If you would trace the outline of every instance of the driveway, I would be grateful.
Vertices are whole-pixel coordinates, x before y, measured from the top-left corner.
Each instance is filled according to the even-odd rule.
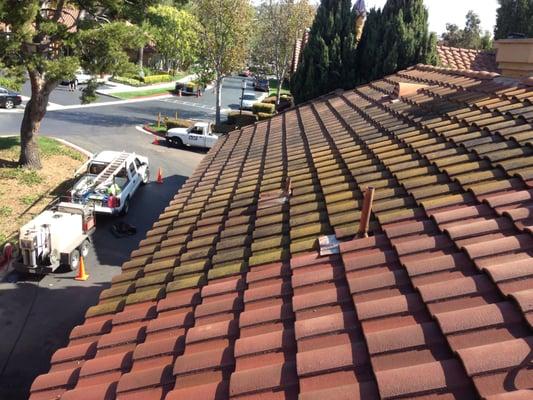
[[[86,259],[86,265],[90,279],[84,283],[73,280],[73,273],[56,273],[48,275],[41,279],[23,277],[13,273],[0,286],[0,325],[2,329],[2,340],[0,344],[0,399],[18,400],[27,398],[30,385],[38,374],[48,372],[51,355],[68,342],[68,335],[73,327],[82,322],[87,308],[97,303],[99,294],[103,289],[107,288],[112,277],[120,272],[120,267],[160,214],[186,179],[194,170],[205,154],[203,150],[168,148],[164,145],[153,145],[153,137],[137,130],[136,126],[155,119],[158,112],[173,117],[177,111],[181,118],[212,119],[214,113],[209,104],[209,93],[200,98],[175,98],[178,102],[155,100],[130,103],[105,104],[100,106],[71,108],[48,112],[41,126],[41,134],[65,139],[92,152],[111,149],[138,153],[149,157],[152,177],[155,178],[158,168],[163,170],[164,184],[151,183],[139,189],[132,202],[129,215],[122,218],[98,217],[96,231],[92,238],[94,249]],[[0,134],[18,133],[22,113],[0,114]],[[137,227],[137,235],[117,240],[110,232],[111,225],[122,219]],[[228,90],[225,105],[233,101],[234,93]],[[186,101],[193,104],[184,104],[180,101]]]

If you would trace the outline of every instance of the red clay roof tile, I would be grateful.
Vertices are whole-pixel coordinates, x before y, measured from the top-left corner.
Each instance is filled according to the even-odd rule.
[[[531,371],[523,364],[531,345],[533,273],[531,269],[533,187],[531,126],[522,119],[530,114],[532,92],[519,82],[507,83],[494,74],[420,65],[350,91],[332,93],[220,138],[190,179],[185,183],[123,267],[123,271],[88,312],[86,322],[72,331],[69,346],[55,354],[51,371],[37,380],[30,398],[86,395],[90,386],[99,385],[95,393],[112,398],[118,381],[117,400],[210,398],[267,399],[381,398],[414,397],[449,399],[490,398],[501,394],[529,398],[518,389],[532,389]],[[358,238],[363,193],[367,185],[376,187],[368,238]],[[316,246],[319,235],[336,233],[341,255],[321,257]],[[397,82],[426,84],[418,93],[392,101]],[[291,194],[284,188],[291,177]],[[509,386],[509,373],[515,377]]]

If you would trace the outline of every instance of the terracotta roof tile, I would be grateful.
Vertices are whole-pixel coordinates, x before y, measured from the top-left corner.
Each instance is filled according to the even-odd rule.
[[[508,84],[488,73],[419,65],[350,91],[333,93],[301,105],[271,119],[221,137],[168,206],[123,267],[123,271],[101,295],[99,304],[88,309],[85,323],[73,329],[68,346],[54,354],[50,372],[36,379],[30,398],[89,398],[91,385],[97,398],[138,399],[268,399],[385,398],[500,399],[529,398],[533,385],[527,361],[531,349],[533,270],[532,252],[533,202],[532,125],[525,121],[530,112],[532,92],[526,86]],[[358,237],[363,194],[367,186],[376,187],[368,237]],[[337,235],[339,254],[321,257],[317,241],[321,235]],[[426,83],[418,93],[391,101],[397,82]],[[484,58],[475,52],[466,52],[470,58]],[[464,51],[448,50],[459,57]],[[290,177],[291,192],[284,187]]]

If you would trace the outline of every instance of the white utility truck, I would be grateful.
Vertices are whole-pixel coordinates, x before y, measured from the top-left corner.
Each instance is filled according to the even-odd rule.
[[[165,137],[168,144],[181,147],[182,145],[206,148],[212,148],[218,139],[218,136],[212,133],[210,124],[206,122],[197,122],[192,127],[186,128],[173,128],[168,130]]]
[[[94,207],[87,205],[74,204],[66,202],[59,202],[54,205],[20,228],[19,235],[19,254],[12,265],[16,270],[24,273],[41,274],[55,271],[61,264],[74,271],[79,267],[80,255],[86,257],[90,249],[90,241],[89,236],[95,229]]]
[[[77,172],[81,177],[70,190],[71,202],[78,204],[88,204],[93,205],[96,213],[114,215],[118,214],[123,215],[128,213],[131,199],[139,187],[149,181],[149,171],[148,158],[133,153],[110,151],[102,151],[84,164]]]

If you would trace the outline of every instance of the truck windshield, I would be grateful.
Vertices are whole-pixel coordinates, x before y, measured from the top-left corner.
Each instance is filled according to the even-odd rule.
[[[90,174],[98,175],[99,174],[104,170],[107,165],[108,164],[100,163],[93,163],[89,165],[88,172]]]

